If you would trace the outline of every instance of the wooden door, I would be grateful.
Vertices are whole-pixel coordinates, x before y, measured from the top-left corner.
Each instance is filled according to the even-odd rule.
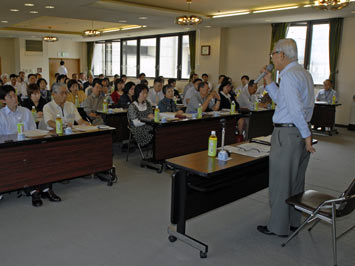
[[[60,61],[62,60],[66,63],[63,65],[67,68],[68,72],[68,78],[71,78],[73,73],[75,73],[79,74],[80,72],[80,59],[72,59],[64,58],[66,59],[54,58],[50,58],[49,61],[49,86],[51,86],[55,81],[55,73],[57,73],[60,65]]]

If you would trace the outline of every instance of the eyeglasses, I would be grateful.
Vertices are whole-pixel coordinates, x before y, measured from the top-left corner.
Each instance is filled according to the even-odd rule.
[[[278,54],[282,52],[280,51],[275,51],[270,53],[270,58],[272,58],[274,54]]]

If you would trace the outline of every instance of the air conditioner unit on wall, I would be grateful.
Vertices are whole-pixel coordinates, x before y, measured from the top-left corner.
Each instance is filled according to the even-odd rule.
[[[42,40],[25,40],[25,51],[28,52],[38,52],[42,53],[43,51],[43,44]]]

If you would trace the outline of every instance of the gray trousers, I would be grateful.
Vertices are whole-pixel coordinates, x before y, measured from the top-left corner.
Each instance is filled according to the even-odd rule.
[[[310,154],[305,147],[305,141],[296,127],[275,127],[271,139],[271,150],[269,160],[269,201],[271,209],[271,215],[267,226],[268,226],[269,231],[279,235],[288,235],[290,226],[296,227],[300,226],[301,218],[301,214],[292,207],[291,207],[284,201],[291,196],[295,195],[304,191],[305,177],[305,172],[309,162]]]

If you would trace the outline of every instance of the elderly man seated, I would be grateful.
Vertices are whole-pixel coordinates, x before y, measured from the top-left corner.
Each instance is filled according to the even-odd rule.
[[[17,134],[17,125],[20,121],[24,126],[24,130],[32,130],[36,129],[36,125],[32,115],[31,111],[24,107],[18,106],[18,98],[15,91],[13,87],[9,85],[4,86],[0,87],[0,100],[5,102],[6,106],[0,110],[0,135]],[[32,196],[32,205],[39,208],[43,203],[40,197],[49,199],[51,201],[58,202],[62,199],[53,192],[51,183],[47,184],[43,184],[39,186],[26,188],[26,192]]]
[[[212,91],[209,95],[208,92],[209,90],[208,83],[204,82],[200,82],[198,86],[198,93],[193,94],[187,106],[186,113],[196,113],[198,109],[199,105],[201,105],[202,111],[203,112],[207,112],[212,110],[215,111],[219,110],[220,104],[220,96],[216,91]]]
[[[337,101],[336,91],[333,88],[333,82],[330,80],[328,79],[323,82],[323,89],[322,89],[317,93],[316,97],[316,101],[321,101],[326,102],[330,104],[333,103],[333,96],[335,96],[335,101]]]
[[[67,89],[66,84],[62,83],[54,83],[52,87],[52,92],[53,100],[45,105],[43,109],[43,113],[44,121],[47,126],[52,129],[56,128],[56,119],[58,114],[62,118],[63,124],[70,127],[73,126],[75,120],[79,125],[84,124],[89,125],[89,123],[83,120],[74,104],[71,102],[66,101],[68,93]]]

